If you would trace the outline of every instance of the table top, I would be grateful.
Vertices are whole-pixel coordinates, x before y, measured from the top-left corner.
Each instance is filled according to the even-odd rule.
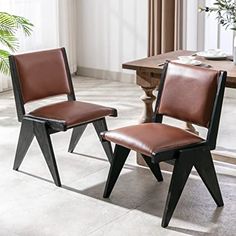
[[[162,72],[163,66],[157,66],[163,63],[167,60],[174,60],[178,59],[178,56],[185,56],[191,55],[195,53],[194,51],[180,50],[179,51],[175,51],[162,54],[155,56],[145,58],[129,62],[122,64],[123,69],[142,70],[159,74]],[[203,57],[197,56],[196,55],[196,60],[200,60],[203,64],[212,66],[210,68],[210,69],[221,70],[227,71],[227,80],[226,85],[227,87],[236,88],[236,66],[232,61],[228,60],[208,60]]]

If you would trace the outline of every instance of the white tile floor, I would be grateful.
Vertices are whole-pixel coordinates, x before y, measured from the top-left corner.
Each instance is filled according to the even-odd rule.
[[[19,130],[19,124],[16,119],[14,99],[11,92],[0,93],[0,216],[0,236],[76,236],[91,235],[95,236],[106,235],[168,235],[236,235],[236,170],[234,165],[215,163],[225,204],[224,208],[217,208],[198,176],[193,172],[185,188],[173,217],[167,229],[163,229],[160,225],[170,179],[170,172],[164,171],[164,182],[158,184],[148,169],[136,166],[135,153],[131,153],[127,163],[115,187],[110,199],[102,199],[103,190],[109,167],[104,153],[92,127],[87,129],[73,154],[67,153],[70,132],[56,134],[52,136],[59,171],[63,187],[59,188],[54,185],[37,143],[34,141],[21,167],[19,172],[13,171],[12,167]],[[118,118],[108,118],[108,124],[110,128],[136,123],[142,110],[142,104],[137,101],[142,92],[136,85],[85,78],[75,78],[76,94],[78,99],[116,107],[119,112]],[[219,138],[218,148],[234,149],[233,143],[236,143],[236,131],[229,134],[234,122],[236,100],[232,99],[225,99],[222,123],[228,124],[227,128],[221,127]]]

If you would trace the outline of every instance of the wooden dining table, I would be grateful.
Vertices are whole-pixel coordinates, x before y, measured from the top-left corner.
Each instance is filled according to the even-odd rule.
[[[160,81],[160,77],[162,72],[164,63],[168,60],[169,61],[177,60],[179,56],[188,56],[197,54],[193,51],[182,50],[178,50],[158,55],[128,62],[122,64],[122,68],[125,69],[136,70],[136,84],[140,86],[144,93],[141,99],[144,104],[143,111],[139,122],[142,123],[151,122],[153,114],[153,103],[157,97],[153,93],[158,87]],[[232,88],[236,88],[236,65],[233,64],[232,58],[228,58],[220,60],[213,60],[205,59],[204,57],[196,56],[196,60],[203,62],[199,66],[213,69],[218,70],[222,70],[227,71],[227,76],[226,87]],[[187,129],[193,132],[197,132],[192,125],[193,124],[187,123]],[[143,164],[142,158],[138,158],[138,163]]]

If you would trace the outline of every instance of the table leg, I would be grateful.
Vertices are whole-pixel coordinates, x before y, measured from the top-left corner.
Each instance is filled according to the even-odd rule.
[[[141,87],[144,92],[144,95],[141,96],[141,100],[143,101],[144,105],[144,107],[141,118],[140,119],[140,123],[145,123],[150,122],[152,121],[153,113],[153,102],[154,102],[156,98],[157,97],[153,95],[153,91],[158,87],[159,83],[159,79],[157,78],[153,78],[151,73],[144,72],[140,71],[137,71],[136,79],[136,83]]]
[[[142,100],[144,104],[144,108],[140,119],[140,123],[147,123],[152,121],[153,113],[153,103],[156,98],[157,97],[153,95],[153,91],[154,91],[156,87],[146,88],[141,86],[142,90],[144,91],[144,95],[141,96],[141,100]]]
[[[140,119],[140,123],[147,123],[152,121],[153,113],[153,103],[156,99],[156,97],[153,93],[156,88],[158,87],[159,83],[159,79],[157,78],[153,78],[151,73],[144,72],[140,71],[137,71],[136,78],[136,83],[141,87],[144,92],[144,95],[141,96],[141,100],[143,101],[144,105],[143,111]],[[137,162],[138,164],[143,166],[147,166],[141,155],[138,152],[137,155]]]

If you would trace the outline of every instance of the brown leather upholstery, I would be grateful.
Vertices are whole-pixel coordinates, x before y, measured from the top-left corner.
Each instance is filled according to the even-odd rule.
[[[113,189],[131,150],[141,153],[144,160],[157,180],[163,182],[163,178],[159,164],[161,161],[170,161],[174,166],[161,225],[167,227],[177,205],[184,187],[193,167],[196,169],[216,203],[220,207],[224,205],[210,151],[215,149],[217,135],[222,104],[223,99],[227,73],[222,71],[218,72],[208,69],[202,69],[191,66],[186,66],[179,64],[166,63],[163,72],[158,96],[152,123],[148,123],[121,128],[106,132],[100,133],[103,139],[114,142],[116,145],[107,180],[103,196],[105,198],[109,197]],[[190,121],[208,128],[205,140],[194,134],[180,128],[174,127],[161,123],[164,114],[183,120]]]
[[[213,107],[214,100],[216,95],[217,85],[217,79],[219,75],[217,71],[213,70],[209,70],[202,68],[191,67],[189,66],[172,63],[169,63],[167,71],[160,104],[158,109],[158,113],[189,122],[205,127],[208,127]]]
[[[9,55],[9,61],[13,85],[17,113],[18,119],[21,123],[21,129],[13,169],[18,170],[34,137],[36,137],[41,149],[54,181],[57,186],[61,186],[61,183],[51,140],[50,135],[61,131],[65,131],[70,128],[73,129],[71,136],[68,152],[73,152],[89,122],[92,123],[98,135],[103,131],[107,131],[106,116],[117,116],[116,109],[89,103],[76,101],[76,97],[74,92],[72,80],[66,54],[65,48],[58,48],[58,49],[29,53],[18,55]],[[38,108],[26,114],[25,103],[31,101],[41,99],[51,96],[68,94],[66,100]],[[101,144],[110,163],[113,157],[112,147],[109,141]]]
[[[35,100],[55,95],[66,94],[70,94],[70,89],[67,76],[66,69],[61,49],[56,49],[52,50],[44,51],[39,52],[29,53],[19,55],[15,55],[16,64],[19,75],[20,85],[24,103]]]
[[[106,116],[111,116],[116,115],[116,110],[112,108],[102,106],[94,104],[84,102],[74,101],[64,101],[66,102],[61,102],[41,107],[29,113],[30,116],[34,116],[34,117],[54,120],[63,121],[67,127],[67,128],[86,122],[86,123],[102,118]]]
[[[138,152],[144,154],[148,156],[153,156],[157,153],[163,151],[177,148],[187,146],[187,145],[199,143],[204,140],[194,134],[179,128],[171,126],[165,124],[155,123],[147,123],[145,124],[135,125],[117,129],[102,133],[102,138],[106,140],[111,141],[117,144]]]

